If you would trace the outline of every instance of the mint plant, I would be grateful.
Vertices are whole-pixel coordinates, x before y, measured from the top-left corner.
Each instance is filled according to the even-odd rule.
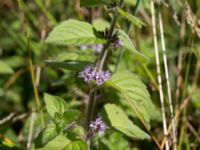
[[[0,7],[0,131],[0,150],[117,150],[171,150],[200,149],[199,139],[200,131],[200,101],[200,79],[200,45],[199,41],[200,35],[200,23],[199,14],[200,4],[198,0],[173,1],[161,0],[74,0],[0,0]]]
[[[70,150],[68,149],[78,150],[103,149],[101,145],[101,137],[102,137],[113,132],[120,132],[127,136],[127,137],[141,139],[150,139],[150,120],[159,114],[151,100],[145,85],[142,82],[139,77],[130,72],[125,70],[121,71],[111,69],[109,63],[110,57],[123,49],[130,51],[133,55],[144,56],[137,51],[136,51],[128,35],[121,29],[116,28],[116,25],[120,17],[127,19],[137,27],[141,27],[144,23],[134,16],[128,13],[123,10],[125,0],[108,0],[110,1],[98,0],[93,1],[85,0],[81,0],[81,6],[90,8],[101,5],[105,6],[104,12],[111,16],[112,21],[109,28],[102,26],[105,30],[100,30],[88,22],[71,19],[62,22],[55,26],[48,36],[46,42],[52,45],[65,46],[76,46],[80,51],[83,50],[86,52],[93,49],[93,53],[97,53],[93,57],[93,61],[79,59],[75,60],[67,60],[64,62],[58,62],[50,60],[47,61],[47,65],[55,67],[63,67],[77,74],[73,77],[77,80],[82,79],[81,84],[89,88],[87,101],[85,109],[85,114],[80,115],[79,110],[66,108],[68,104],[62,98],[48,94],[44,95],[45,104],[50,121],[43,130],[36,138],[33,148],[36,149],[49,149],[52,145],[55,149]],[[105,94],[103,93],[108,89],[114,93],[121,96],[126,104],[104,102],[100,109],[96,104],[99,100],[97,97]],[[140,125],[131,120],[123,109],[124,105],[127,105],[136,118],[140,120]],[[56,139],[62,139],[58,144]],[[138,4],[134,7],[136,12]],[[93,141],[97,138],[99,142]]]

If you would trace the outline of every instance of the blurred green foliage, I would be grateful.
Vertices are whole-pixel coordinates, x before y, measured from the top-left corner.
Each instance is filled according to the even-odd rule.
[[[95,61],[95,53],[91,50],[80,50],[80,46],[57,46],[44,42],[48,34],[59,22],[69,19],[91,22],[97,29],[102,30],[110,25],[111,20],[109,15],[105,11],[105,7],[101,6],[93,8],[80,7],[80,0],[19,0],[20,7],[18,1],[8,0],[0,1],[0,109],[0,134],[14,142],[18,147],[26,147],[30,135],[34,140],[41,130],[40,120],[35,101],[35,97],[30,72],[29,57],[32,57],[34,68],[34,72],[36,79],[36,85],[42,105],[40,109],[43,109],[46,123],[50,122],[47,116],[45,107],[44,93],[50,93],[62,97],[65,101],[68,110],[74,110],[71,115],[77,111],[81,112],[80,117],[84,116],[84,109],[87,102],[89,87],[85,86],[81,80],[77,78],[77,72],[68,70],[69,68],[57,68],[58,64],[49,63],[70,60],[76,60],[87,63]],[[178,145],[181,150],[196,148],[200,148],[200,130],[199,126],[200,122],[200,97],[199,93],[200,89],[200,82],[199,78],[200,74],[200,44],[197,32],[194,27],[187,23],[186,7],[184,2],[172,0],[174,1],[166,1],[166,5],[162,5],[161,10],[163,15],[165,38],[168,60],[169,64],[170,82],[172,86],[173,103],[176,111],[188,96],[191,96],[192,102],[188,104],[183,113],[179,116],[178,133]],[[151,115],[155,113],[156,117],[152,120],[151,132],[162,142],[162,123],[158,113],[160,105],[158,91],[156,80],[156,70],[151,22],[150,7],[150,1],[141,1],[138,9],[136,13],[137,18],[133,18],[127,17],[133,20],[138,19],[140,24],[140,20],[146,24],[139,29],[129,21],[122,17],[118,20],[117,27],[120,32],[127,32],[133,45],[126,43],[126,48],[119,51],[114,51],[109,57],[108,68],[113,72],[117,71],[120,72],[126,70],[137,74],[146,85],[153,101],[157,108],[153,110]],[[117,146],[119,150],[125,149],[129,150],[142,149],[155,149],[156,145],[150,140],[139,140],[125,136],[119,132],[113,132],[109,129],[110,134],[98,137],[94,141],[94,150],[98,146],[100,150],[114,150]],[[99,99],[95,113],[102,110],[102,106],[106,103],[115,103],[121,106],[129,116],[129,119],[136,121],[138,125],[142,127],[141,123],[134,117],[135,115],[124,100],[121,95],[111,90],[105,88],[101,88],[102,94]],[[50,148],[63,145],[63,148],[68,149],[65,143],[71,143],[67,146],[75,146],[77,142],[85,148],[84,142],[77,140],[74,144],[69,139],[72,137],[62,138],[63,135],[59,135],[52,141],[46,145],[44,149],[50,150]],[[193,18],[196,18],[196,28],[200,30],[200,0],[188,0]],[[127,0],[123,9],[131,14],[133,13],[136,1]],[[2,142],[3,138],[0,137],[0,149],[17,149],[17,147],[11,148],[4,148]],[[34,122],[33,131],[31,136],[29,131],[31,122]],[[82,129],[78,127],[76,129],[78,134],[82,134]],[[166,84],[164,80],[164,91],[166,91]],[[177,13],[177,20],[172,16]],[[57,118],[63,120],[62,115]],[[50,138],[55,135],[46,135]],[[84,120],[79,120],[82,125]],[[170,109],[166,108],[168,114]],[[135,50],[138,50],[138,56]],[[35,113],[34,117],[31,115]]]

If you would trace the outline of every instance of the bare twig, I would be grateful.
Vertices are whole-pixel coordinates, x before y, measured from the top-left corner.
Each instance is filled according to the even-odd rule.
[[[183,50],[181,49],[179,52],[178,59],[178,63],[176,69],[176,78],[177,76],[176,81],[176,88],[175,92],[176,104],[175,109],[178,110],[179,104],[179,100],[180,96],[181,86],[183,83],[183,78],[181,74],[183,66],[183,56],[184,58],[183,54]]]
[[[200,136],[198,135],[198,131],[196,131],[192,125],[191,125],[189,121],[185,122],[187,123],[187,126],[190,131],[191,131],[198,141],[199,143],[200,141]]]
[[[25,118],[29,115],[29,113],[25,113],[17,115],[17,112],[13,112],[11,113],[7,116],[4,118],[0,120],[0,125],[1,125],[8,123],[12,123],[10,124],[17,122],[15,121],[21,120]]]
[[[166,52],[165,42],[164,31],[163,25],[162,16],[160,9],[160,5],[158,5],[158,10],[159,20],[160,32],[161,38],[161,42],[163,54],[164,67],[166,80],[167,84],[168,101],[169,102],[170,114],[172,126],[172,131],[173,145],[173,149],[176,150],[177,148],[176,144],[177,142],[176,133],[176,129],[174,121],[173,122],[174,112],[172,103],[171,88],[169,78],[168,66]]]
[[[24,73],[29,69],[27,68],[22,68],[20,69],[13,74],[9,79],[4,86],[5,91],[6,90],[9,89],[14,82]]]
[[[4,118],[0,120],[0,125],[1,125],[13,119],[13,117],[17,114],[14,112],[10,114]]]
[[[27,149],[30,149],[31,147],[33,135],[33,131],[35,119],[35,115],[36,115],[34,111],[31,115],[30,123],[29,132],[27,145]]]
[[[156,26],[155,13],[154,4],[153,0],[151,0],[151,10],[152,22],[153,36],[154,40],[154,44],[156,59],[157,74],[158,76],[159,91],[160,97],[161,109],[162,113],[163,125],[164,135],[167,136],[167,125],[165,112],[164,101],[163,91],[162,84],[161,73],[160,64],[159,55],[158,48],[157,35]],[[165,147],[166,150],[169,150],[169,145],[168,140],[166,140]]]
[[[35,81],[36,79],[35,83],[36,81],[36,86],[38,87],[40,82],[41,72],[42,68],[39,66],[37,66],[36,69],[36,77]]]

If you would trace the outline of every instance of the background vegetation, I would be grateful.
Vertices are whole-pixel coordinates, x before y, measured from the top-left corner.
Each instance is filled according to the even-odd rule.
[[[79,119],[80,125],[84,120],[85,110],[88,100],[88,93],[89,89],[81,80],[77,78],[77,71],[72,71],[58,67],[55,65],[49,64],[47,60],[62,62],[68,60],[81,60],[94,61],[95,57],[93,50],[85,51],[76,46],[57,46],[44,42],[48,34],[59,22],[72,18],[92,23],[98,30],[104,30],[104,27],[109,27],[111,20],[104,5],[92,8],[80,7],[80,0],[5,0],[0,2],[0,112],[0,149],[9,149],[13,144],[20,148],[30,148],[35,138],[41,130],[42,126],[42,121],[39,116],[44,115],[44,122],[49,122],[44,102],[44,93],[59,96],[63,98],[67,105],[67,109],[72,109],[80,112]],[[161,11],[163,18],[165,40],[172,97],[176,124],[177,136],[177,147],[181,150],[187,150],[191,149],[196,150],[200,149],[200,83],[199,79],[200,75],[200,0],[177,0],[167,1],[161,2]],[[113,72],[126,70],[138,75],[145,84],[156,107],[152,109],[151,132],[161,144],[164,137],[163,132],[159,91],[159,86],[157,82],[157,77],[152,30],[150,0],[146,0],[140,1],[136,13],[136,0],[126,0],[123,9],[133,15],[134,14],[146,24],[140,28],[123,17],[119,18],[116,27],[125,31],[130,37],[135,48],[143,54],[145,58],[132,52],[122,48],[113,52],[109,59],[107,67]],[[100,139],[101,146],[98,148],[94,146],[93,149],[112,150],[128,150],[137,149],[143,150],[158,149],[152,139],[140,140],[125,135],[120,132],[110,130]],[[108,88],[101,88],[97,97],[98,101],[95,111],[97,113],[101,111],[102,107],[105,103],[114,103],[122,107],[131,120],[134,120],[138,126],[143,127],[127,104],[120,95]],[[160,50],[161,72],[163,86],[167,123],[170,127],[170,112],[167,95],[167,84],[164,72],[164,66],[162,56],[162,51]],[[161,37],[159,33],[159,22],[157,22],[159,48],[161,49]],[[157,21],[158,17],[157,13],[159,9],[157,2],[155,8]],[[124,80],[128,80],[125,75]]]

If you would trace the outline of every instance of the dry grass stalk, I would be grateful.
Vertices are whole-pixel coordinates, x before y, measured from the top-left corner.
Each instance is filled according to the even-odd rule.
[[[159,55],[158,46],[157,35],[156,26],[155,13],[154,2],[151,0],[151,9],[152,23],[153,35],[154,45],[156,60],[157,76],[158,77],[159,91],[161,107],[163,122],[163,127],[164,135],[167,136],[167,125],[165,112],[164,99],[162,83],[161,73],[160,64]],[[165,145],[165,149],[168,150],[169,150],[169,144],[168,140],[166,140]]]
[[[164,65],[165,75],[167,84],[167,88],[168,100],[170,111],[170,115],[172,127],[172,133],[173,145],[173,149],[175,150],[177,149],[176,142],[177,144],[176,132],[176,128],[175,124],[173,120],[174,115],[174,111],[172,101],[171,88],[169,78],[168,64],[167,60],[166,51],[165,43],[164,30],[163,24],[162,17],[160,9],[160,4],[158,10],[159,20],[160,32],[161,38],[161,42],[163,54],[163,59]]]

